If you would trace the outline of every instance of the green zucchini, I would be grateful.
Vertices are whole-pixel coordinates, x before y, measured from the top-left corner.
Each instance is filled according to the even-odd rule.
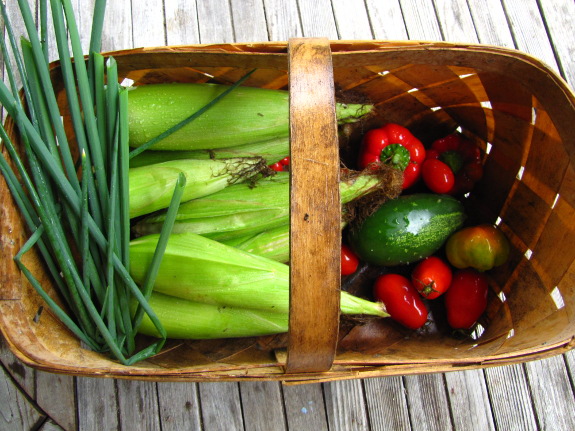
[[[463,205],[456,199],[447,195],[420,193],[419,194],[405,195],[387,202],[378,208],[376,212],[359,224],[350,227],[348,237],[350,245],[362,260],[369,263],[385,266],[392,266],[411,263],[429,256],[436,252],[444,243],[452,233],[461,227],[465,219]]]

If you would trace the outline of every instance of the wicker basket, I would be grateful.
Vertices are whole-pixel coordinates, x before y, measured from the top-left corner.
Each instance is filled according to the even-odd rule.
[[[3,181],[0,189],[2,266],[0,273],[0,327],[13,352],[26,364],[48,371],[79,375],[161,380],[207,381],[240,380],[280,380],[288,382],[311,382],[392,375],[451,371],[520,362],[562,353],[575,346],[575,97],[565,82],[539,61],[520,52],[489,46],[415,42],[344,41],[330,42],[320,39],[298,39],[285,43],[239,44],[171,47],[114,52],[121,74],[139,84],[174,81],[232,83],[253,68],[258,68],[245,85],[269,88],[290,88],[291,98],[293,185],[292,189],[292,250],[299,250],[291,256],[292,301],[289,336],[226,340],[185,342],[170,340],[162,352],[150,360],[125,367],[105,356],[87,350],[46,310],[37,318],[42,302],[11,260],[26,238],[20,218]],[[471,340],[459,340],[440,330],[410,335],[381,320],[355,326],[338,320],[339,250],[332,223],[340,223],[338,194],[322,198],[315,183],[336,184],[339,164],[333,110],[333,90],[367,96],[376,105],[378,114],[365,128],[388,122],[401,123],[426,142],[459,127],[485,151],[485,176],[466,201],[471,215],[479,220],[497,223],[513,244],[509,263],[490,272],[490,299],[481,335]],[[325,229],[328,246],[318,248],[317,229]],[[55,83],[60,79],[57,63],[52,70]],[[318,148],[308,155],[310,139]],[[356,141],[353,134],[348,138],[351,146]],[[38,263],[35,269],[40,274],[43,267]],[[7,130],[15,130],[8,119]]]

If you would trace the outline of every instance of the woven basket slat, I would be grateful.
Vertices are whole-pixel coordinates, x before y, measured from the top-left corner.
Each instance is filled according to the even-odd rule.
[[[103,355],[83,349],[73,335],[45,309],[35,320],[42,303],[8,257],[4,261],[0,275],[0,327],[13,350],[23,361],[40,369],[80,375],[98,375],[155,380],[202,381],[251,379],[308,382],[465,369],[515,363],[562,353],[573,347],[575,334],[575,153],[575,97],[565,83],[539,61],[519,52],[493,47],[424,42],[333,41],[331,45],[335,86],[338,95],[369,100],[376,105],[376,115],[349,136],[346,152],[353,155],[363,131],[390,121],[406,125],[426,144],[458,127],[485,152],[485,175],[466,201],[470,222],[497,222],[512,244],[510,261],[489,273],[490,288],[488,309],[480,322],[485,331],[475,339],[457,340],[441,329],[440,313],[428,333],[405,332],[389,321],[380,320],[350,329],[343,322],[339,348],[330,372],[285,374],[285,336],[234,340],[200,341],[170,340],[158,356],[126,368]],[[257,68],[244,85],[286,89],[289,82],[286,43],[261,43],[149,48],[112,53],[117,60],[121,78],[128,77],[138,85],[159,82],[209,82],[232,83],[252,69]],[[4,186],[0,187],[1,234],[4,255],[13,256],[26,239],[20,218],[13,208],[13,203]],[[55,65],[51,73],[61,94],[58,101],[65,106],[59,70]],[[36,274],[42,274],[41,265],[33,265]],[[35,253],[26,257],[29,263],[35,262]]]

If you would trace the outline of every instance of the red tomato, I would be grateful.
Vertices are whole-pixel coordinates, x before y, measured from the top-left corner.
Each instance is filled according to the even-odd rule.
[[[359,261],[357,257],[349,247],[345,245],[341,245],[341,275],[348,275],[352,274],[358,269]]]
[[[414,286],[422,296],[428,299],[434,299],[445,293],[450,286],[452,279],[452,271],[448,264],[443,260],[436,256],[430,256],[416,265],[411,275],[412,282]]]
[[[428,188],[434,193],[445,194],[450,192],[454,185],[455,179],[453,172],[449,167],[449,166],[440,160],[436,159],[427,159],[422,165],[422,178]]]
[[[409,280],[402,275],[389,273],[378,277],[374,285],[374,296],[376,300],[383,303],[391,318],[405,326],[412,329],[417,329],[424,325],[427,320],[428,312],[420,296]]]
[[[487,278],[485,274],[471,268],[466,268],[455,273],[450,287],[445,294],[445,302],[448,322],[453,329],[469,329],[474,325],[485,310],[487,306],[488,284]]]

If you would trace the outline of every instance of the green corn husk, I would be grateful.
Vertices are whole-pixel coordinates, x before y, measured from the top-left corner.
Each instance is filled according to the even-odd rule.
[[[254,309],[287,314],[289,310],[289,267],[285,264],[248,253],[193,233],[171,234],[165,250],[163,259],[157,274],[154,291],[192,301],[222,306],[249,309]],[[138,282],[142,282],[153,255],[159,235],[149,235],[132,241],[130,249],[131,258],[133,263],[130,268],[131,275]],[[341,312],[345,314],[361,314],[384,317],[388,316],[381,304],[372,302],[341,292]]]
[[[266,180],[258,181],[255,187],[245,184],[238,184],[199,199],[190,200],[180,206],[176,222],[173,229],[173,233],[191,232],[203,235],[213,239],[225,240],[241,236],[252,235],[289,222],[289,172],[280,172]],[[342,205],[377,190],[386,179],[370,172],[356,174],[353,178],[340,181],[340,192]],[[135,232],[140,235],[145,235],[159,232],[165,216],[164,212],[146,218],[135,226]]]
[[[266,160],[266,164],[272,164],[286,157],[289,153],[289,136],[283,136],[269,140],[246,144],[239,146],[213,149],[180,151],[156,150],[145,151],[130,159],[130,167],[133,168],[174,160],[189,159],[221,159],[251,157],[261,157]]]
[[[129,194],[130,218],[145,215],[161,209],[167,208],[170,202],[173,189],[181,172],[185,175],[187,181],[182,199],[182,202],[207,195],[223,189],[236,182],[240,182],[256,175],[267,167],[266,163],[260,158],[240,158],[236,159],[214,160],[195,160],[191,159],[170,161],[143,167],[129,169]]]
[[[220,306],[196,302],[156,292],[152,292],[148,302],[162,323],[168,338],[177,339],[210,339],[244,337],[269,335],[287,332],[289,316],[284,313],[278,313],[261,310]],[[148,317],[144,316],[138,331],[143,334],[158,337],[159,333]]]
[[[289,93],[285,91],[239,86],[197,119],[154,145],[154,150],[189,150],[222,148],[263,141],[289,135]],[[154,138],[200,109],[230,86],[215,84],[171,83],[169,84],[153,84],[134,87],[129,93],[129,118],[130,146],[138,147]],[[372,105],[344,104],[337,104],[336,109],[338,120],[342,123],[353,122],[371,112]]]
[[[283,225],[260,232],[254,235],[248,235],[220,241],[225,244],[244,251],[283,263],[289,262],[289,235],[290,227],[288,223]],[[345,227],[346,223],[341,223],[341,229]]]

